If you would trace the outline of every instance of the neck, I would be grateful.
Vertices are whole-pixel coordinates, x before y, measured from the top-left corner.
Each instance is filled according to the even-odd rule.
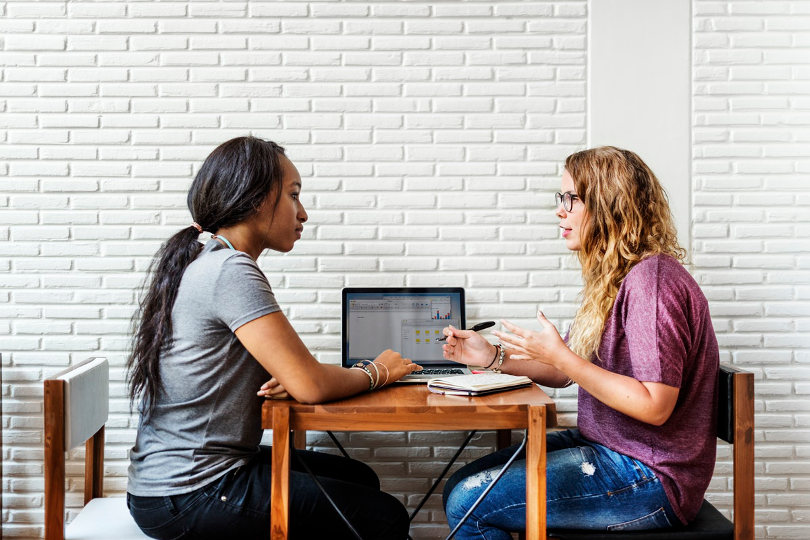
[[[241,226],[241,223],[231,227],[226,227],[218,229],[215,234],[225,238],[229,241],[235,250],[241,251],[249,255],[252,259],[257,260],[262,250],[258,243],[254,239],[248,228]],[[219,239],[220,242],[227,247],[227,243]]]

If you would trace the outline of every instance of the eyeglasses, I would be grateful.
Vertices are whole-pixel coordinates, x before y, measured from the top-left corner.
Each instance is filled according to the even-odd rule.
[[[581,200],[575,193],[569,192],[561,193],[557,192],[555,195],[555,203],[558,208],[562,202],[563,209],[567,212],[571,212],[573,208],[573,204],[575,200]]]

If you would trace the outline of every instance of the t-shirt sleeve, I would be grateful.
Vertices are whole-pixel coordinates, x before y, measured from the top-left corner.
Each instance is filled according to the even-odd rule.
[[[631,280],[625,290],[624,328],[632,366],[633,377],[642,382],[658,382],[675,387],[680,388],[688,350],[689,329],[685,306],[677,285],[669,276],[661,275],[659,264],[645,264],[636,275],[627,275]]]
[[[213,295],[214,301],[212,308],[217,317],[233,331],[245,324],[260,317],[280,310],[267,278],[252,259],[248,256],[243,254],[235,254],[224,261],[216,285],[216,290]]]

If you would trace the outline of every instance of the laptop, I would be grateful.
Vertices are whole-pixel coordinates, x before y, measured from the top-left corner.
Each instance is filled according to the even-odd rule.
[[[405,287],[401,288],[343,288],[342,293],[342,366],[349,367],[362,360],[372,360],[387,348],[400,353],[423,367],[422,371],[405,376],[397,382],[404,383],[425,383],[430,379],[443,376],[470,374],[470,370],[465,365],[446,360],[442,357],[442,344],[436,339],[443,336],[442,329],[451,324],[457,328],[466,328],[464,289],[459,287]]]

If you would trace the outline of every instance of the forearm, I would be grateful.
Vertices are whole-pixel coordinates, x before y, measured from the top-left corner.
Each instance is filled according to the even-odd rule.
[[[318,403],[350,396],[369,389],[369,377],[360,369],[346,369],[336,365],[322,364],[314,358],[303,343],[282,312],[274,312],[247,323],[235,331],[236,336],[251,354],[286,390],[290,396],[303,403]]]
[[[643,383],[634,378],[608,371],[578,356],[566,348],[555,363],[560,372],[577,384],[598,400],[611,408],[637,420],[654,425],[661,425],[666,421],[674,407],[674,401],[677,397],[677,389],[660,384],[656,385],[674,390],[674,396],[669,392],[671,399],[662,399],[651,392],[650,385],[655,383]]]
[[[360,393],[369,389],[370,381],[368,375],[361,369],[348,369],[334,365],[317,363],[317,377],[310,379],[309,384],[303,384],[293,396],[299,401],[305,403],[319,403],[338,399]],[[381,384],[385,379],[384,373],[381,373]],[[372,367],[372,375],[376,375]]]
[[[547,387],[558,388],[564,387],[570,384],[570,379],[566,374],[550,365],[539,362],[512,358],[512,352],[507,348],[504,360],[501,370],[506,373],[516,375],[525,375],[537,383]]]

